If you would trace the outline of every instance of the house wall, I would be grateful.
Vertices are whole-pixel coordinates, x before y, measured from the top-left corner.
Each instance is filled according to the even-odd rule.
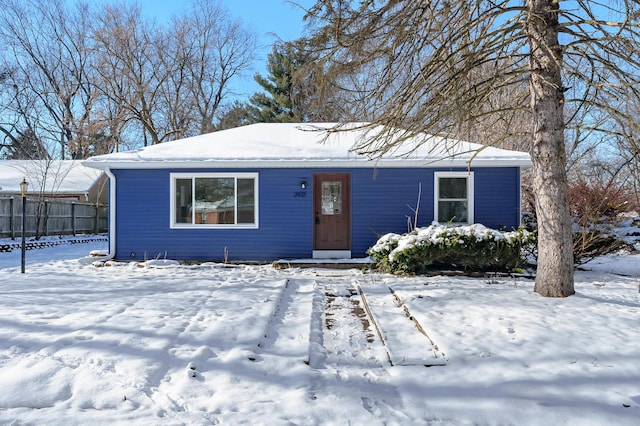
[[[390,232],[402,233],[407,231],[407,217],[413,218],[412,208],[416,208],[419,184],[422,183],[419,217],[419,226],[428,226],[433,220],[433,172],[455,169],[356,169],[268,169],[214,170],[218,172],[254,172],[259,174],[259,229],[170,229],[170,172],[211,172],[211,169],[167,170],[113,170],[116,180],[116,260],[137,260],[161,257],[185,260],[224,260],[226,246],[229,260],[271,261],[283,258],[307,258],[312,256],[314,221],[312,183],[314,173],[346,172],[351,174],[352,257],[363,257],[380,235]],[[475,222],[491,227],[516,227],[520,224],[519,168],[474,168],[475,190]],[[308,183],[304,191],[300,186],[302,179]]]

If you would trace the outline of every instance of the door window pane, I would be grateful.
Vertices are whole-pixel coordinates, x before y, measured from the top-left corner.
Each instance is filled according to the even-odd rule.
[[[338,181],[322,181],[322,215],[338,215],[342,214],[342,182]]]

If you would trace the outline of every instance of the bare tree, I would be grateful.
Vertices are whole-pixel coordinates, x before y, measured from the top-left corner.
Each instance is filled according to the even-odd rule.
[[[32,129],[41,139],[49,141],[48,145],[57,145],[60,157],[84,158],[85,154],[85,137],[95,131],[92,114],[97,98],[95,89],[91,51],[91,41],[86,30],[89,16],[86,6],[79,4],[72,8],[60,0],[5,0],[0,15],[0,38],[8,53],[4,58],[11,70],[12,83],[18,95],[13,98],[12,109],[30,124],[23,126]]]
[[[194,0],[191,9],[167,24],[159,25],[143,17],[140,7],[121,4],[98,6],[91,10],[87,4],[56,0],[5,0],[0,9],[0,41],[4,49],[0,53],[0,134],[3,138],[2,145],[16,145],[27,132],[43,144],[52,157],[77,159],[126,147],[158,143],[213,130],[231,93],[230,83],[250,66],[255,48],[255,36],[240,23],[232,19],[218,1]]]
[[[74,161],[62,161],[49,158],[40,160],[18,161],[10,165],[21,172],[26,178],[29,183],[30,193],[35,194],[36,200],[34,209],[35,223],[35,238],[39,240],[42,235],[46,234],[48,212],[46,210],[48,207],[48,199],[56,197],[61,185],[73,166]]]
[[[28,102],[28,96],[24,96],[27,91],[19,91],[14,75],[14,70],[7,67],[0,74],[0,158],[9,159],[33,159],[46,158],[48,154],[42,142],[34,130],[29,112],[32,102]]]
[[[469,123],[497,121],[503,114],[521,113],[530,120],[525,130],[533,165],[532,184],[535,197],[539,236],[539,255],[535,291],[545,296],[562,297],[574,294],[571,222],[567,193],[565,131],[573,116],[565,116],[569,104],[575,112],[589,105],[631,123],[631,119],[610,104],[621,88],[638,88],[640,61],[628,52],[638,52],[638,3],[631,0],[604,3],[578,0],[569,4],[554,0],[502,0],[489,2],[476,0],[361,2],[342,0],[318,0],[307,14],[316,44],[343,75],[369,72],[358,89],[369,104],[373,125],[384,124],[388,132],[403,128],[403,137],[396,139],[384,132],[357,147],[360,152],[379,156],[407,138],[430,134],[458,137],[469,133]],[[483,107],[499,92],[511,92],[510,102],[497,109]]]
[[[640,129],[634,124],[640,122],[640,97],[634,95],[632,91],[628,91],[627,95],[623,100],[619,108],[632,117],[637,118],[633,124],[627,121],[616,117],[613,136],[607,146],[617,148],[614,154],[606,157],[615,159],[619,168],[625,171],[628,186],[635,197],[635,204],[634,208],[640,209]]]
[[[139,6],[127,6],[120,4],[115,6],[107,5],[95,15],[93,30],[95,36],[98,59],[98,69],[102,78],[100,85],[102,93],[109,99],[109,109],[113,119],[134,123],[142,137],[144,146],[161,142],[168,138],[168,126],[160,119],[160,89],[171,73],[160,60],[161,48],[165,38],[158,27],[144,19]]]
[[[169,25],[162,27],[144,19],[139,6],[106,6],[96,15],[94,31],[100,58],[98,68],[102,76],[103,94],[109,98],[109,110],[119,122],[135,129],[141,134],[145,146],[214,130],[220,107],[230,95],[230,82],[250,66],[255,46],[255,36],[238,22],[234,21],[217,1],[194,0],[190,11],[173,19]]]
[[[18,129],[14,129],[14,132],[8,133],[7,139],[11,142],[4,145],[5,151],[3,155],[0,155],[0,158],[11,160],[42,160],[50,158],[46,150],[38,137],[34,134],[32,129],[27,128],[27,129],[23,131]]]
[[[174,28],[186,27],[184,44],[179,47],[189,54],[186,57],[185,70],[188,76],[188,85],[197,119],[195,134],[207,133],[216,129],[215,123],[221,118],[223,112],[221,108],[232,94],[230,82],[240,76],[251,67],[257,45],[256,35],[236,19],[232,18],[218,0],[194,0],[190,11],[179,20],[174,21]]]
[[[532,141],[528,137],[531,132],[531,111],[522,105],[527,105],[530,101],[530,94],[526,82],[522,81],[509,87],[499,87],[479,101],[476,107],[476,112],[461,120],[460,128],[455,134],[460,139],[473,141],[486,145],[493,145],[507,149],[530,150]],[[469,75],[470,83],[481,80],[494,73],[494,64],[484,64],[479,66]]]

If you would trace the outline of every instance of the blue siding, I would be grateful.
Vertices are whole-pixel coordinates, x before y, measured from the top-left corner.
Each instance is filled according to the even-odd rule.
[[[413,220],[412,208],[416,207],[419,183],[423,183],[418,226],[426,226],[433,221],[433,169],[264,169],[220,170],[205,169],[175,170],[113,170],[116,180],[116,259],[127,260],[161,257],[186,260],[223,260],[226,246],[229,260],[245,260],[270,261],[282,258],[311,258],[313,247],[313,173],[344,172],[351,174],[352,256],[361,258],[379,235],[391,232],[406,233],[408,216]],[[194,172],[259,172],[259,229],[170,229],[170,172]],[[515,168],[475,168],[475,221],[491,227],[516,227],[519,223],[519,170]],[[308,187],[302,191],[299,183],[304,179]]]
[[[419,215],[419,226],[426,226],[433,221],[433,170],[427,169],[361,169],[352,171],[352,253],[354,257],[364,256],[367,249],[374,244],[379,236],[391,232],[400,233],[407,232],[409,216],[413,222],[414,213],[411,209],[416,207],[420,183],[422,183],[422,191]]]
[[[520,223],[520,172],[518,168],[479,168],[474,170],[475,190],[475,201],[474,217],[476,223],[481,223],[489,228],[511,230],[518,227]]]

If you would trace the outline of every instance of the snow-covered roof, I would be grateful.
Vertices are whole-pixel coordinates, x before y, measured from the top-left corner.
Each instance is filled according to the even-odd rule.
[[[82,161],[66,160],[0,160],[0,193],[20,193],[20,183],[24,176],[29,184],[28,193],[61,194],[80,194],[87,193],[101,174],[100,170],[83,166]]]
[[[379,157],[366,154],[365,143],[371,136],[381,131],[381,126],[372,128],[365,124],[351,123],[343,125],[340,132],[328,132],[338,123],[259,123],[145,147],[138,150],[110,154],[93,157],[85,161],[84,165],[100,169],[111,168],[156,168],[235,167],[239,168],[256,167],[379,167],[438,166],[453,167],[482,166],[507,166],[530,167],[530,156],[526,153],[482,146],[474,143],[441,138],[424,134],[408,138],[398,147]],[[390,140],[402,139],[402,132],[398,131]]]

